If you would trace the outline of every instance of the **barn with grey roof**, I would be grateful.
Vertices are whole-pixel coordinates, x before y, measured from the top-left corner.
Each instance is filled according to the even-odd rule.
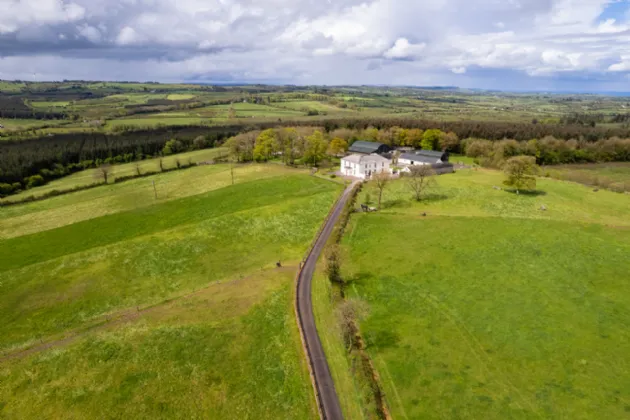
[[[355,141],[350,147],[348,151],[349,153],[360,154],[381,154],[389,152],[391,149],[390,147],[384,144],[376,142],[362,141]]]

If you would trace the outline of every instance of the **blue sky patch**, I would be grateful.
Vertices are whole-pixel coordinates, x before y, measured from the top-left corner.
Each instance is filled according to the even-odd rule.
[[[614,19],[618,22],[621,22],[627,19],[627,14],[630,8],[630,1],[626,0],[613,0],[607,5],[605,9],[602,13],[598,18],[598,22],[602,22],[606,21],[610,19]]]

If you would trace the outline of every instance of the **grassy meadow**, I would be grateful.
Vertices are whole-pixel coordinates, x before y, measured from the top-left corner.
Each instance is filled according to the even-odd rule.
[[[545,172],[553,178],[581,183],[587,185],[609,189],[618,192],[630,191],[630,163],[624,162],[610,162],[598,164],[586,164],[560,165],[548,168],[545,168]]]
[[[131,181],[3,209],[0,215],[3,237],[0,241],[0,369],[0,418],[30,418],[36,413],[49,417],[84,418],[107,412],[108,418],[315,418],[315,403],[292,312],[293,282],[297,265],[343,186],[276,165],[250,165],[235,168],[235,185],[231,185],[228,167],[214,164],[155,176],[172,176],[168,196],[164,187],[157,202]],[[274,268],[277,260],[287,268]]]
[[[83,336],[67,345],[25,358],[0,363],[0,418],[62,418],[69,419],[102,418],[168,419],[174,418],[241,419],[281,418],[306,419],[318,418],[292,310],[292,285],[296,267],[284,271],[266,270],[241,280],[213,284],[184,298],[150,308],[116,325]]]
[[[353,215],[342,242],[345,255],[344,276],[349,283],[346,297],[362,299],[369,305],[369,315],[359,326],[384,388],[388,406],[394,418],[475,418],[494,419],[517,418],[570,418],[574,419],[625,418],[630,410],[629,352],[630,286],[627,281],[630,268],[630,197],[607,191],[596,192],[579,184],[543,179],[538,182],[539,195],[517,195],[492,188],[500,184],[502,174],[491,171],[465,170],[438,178],[438,186],[424,202],[416,203],[402,180],[392,182],[384,194],[384,209],[381,213]],[[331,363],[336,378],[345,375],[342,363]],[[358,199],[363,202],[367,193],[376,194],[369,184]]]
[[[182,164],[207,162],[219,157],[225,156],[228,151],[224,148],[213,148],[181,153],[161,158],[148,159],[136,162],[113,165],[110,171],[108,182],[112,184],[116,178],[136,175],[138,168],[141,173],[152,172],[159,172],[160,168],[159,161],[162,160],[163,169],[171,169],[177,167],[177,160]],[[38,197],[55,190],[61,191],[88,185],[98,182],[103,182],[103,177],[101,172],[95,168],[80,171],[50,182],[42,186],[35,187],[21,192],[0,200],[0,204],[3,201],[14,201],[26,198],[31,196]]]

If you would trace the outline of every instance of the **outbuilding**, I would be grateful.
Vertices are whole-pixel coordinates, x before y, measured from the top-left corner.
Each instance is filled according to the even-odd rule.
[[[341,173],[345,176],[350,176],[363,179],[369,179],[373,174],[384,172],[391,173],[391,161],[377,154],[366,155],[356,154],[352,154],[341,159]]]
[[[439,164],[448,163],[449,156],[447,152],[434,151],[428,150],[419,150],[409,153],[404,153],[400,155],[398,159],[398,163],[402,165],[432,165]]]
[[[360,141],[355,141],[349,148],[349,153],[356,154],[380,154],[387,153],[391,151],[390,147],[384,144],[378,142]]]

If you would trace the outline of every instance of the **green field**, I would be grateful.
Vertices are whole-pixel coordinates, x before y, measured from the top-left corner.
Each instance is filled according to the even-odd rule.
[[[176,167],[176,161],[179,160],[182,165],[193,163],[208,162],[218,157],[224,156],[227,151],[223,148],[213,148],[177,154],[160,158],[148,159],[136,162],[114,165],[111,169],[111,174],[109,179],[109,183],[113,183],[115,178],[127,176],[132,176],[137,174],[137,167],[139,167],[141,173],[160,171],[159,162],[161,158],[164,169],[170,169]],[[36,187],[11,196],[10,198],[0,199],[0,202],[5,201],[14,201],[26,198],[32,196],[38,197],[54,190],[62,191],[103,181],[102,174],[96,169],[87,169],[50,182],[42,186]]]
[[[229,419],[258,418],[275,419],[280,418],[317,419],[308,373],[302,360],[302,351],[292,312],[292,283],[295,267],[289,271],[268,270],[240,280],[214,284],[191,295],[126,317],[117,325],[84,335],[68,344],[24,359],[0,363],[0,418],[64,418],[68,419],[101,418],[107,413],[106,418],[164,419],[169,418],[214,418]]]
[[[560,165],[545,169],[546,173],[553,178],[581,183],[587,185],[607,188],[619,192],[630,191],[630,163],[624,162],[609,162],[600,164],[588,164]]]
[[[317,415],[292,310],[293,280],[298,263],[342,186],[273,164],[237,167],[234,187],[219,164],[163,174],[185,178],[171,181],[191,188],[155,202],[138,197],[134,203],[123,198],[135,194],[127,187],[136,181],[93,189],[22,206],[11,207],[0,217],[9,234],[0,242],[0,284],[3,296],[0,306],[0,414],[23,419],[37,413],[50,417],[91,418],[106,407],[110,417],[159,418],[285,418],[310,418]],[[209,181],[196,183],[189,175],[194,170],[209,170],[196,178]],[[82,196],[102,189],[100,198]],[[282,261],[285,269],[274,269],[276,261]],[[99,215],[95,208],[105,208],[106,215]],[[57,223],[47,224],[46,219],[57,219]],[[27,211],[9,213],[20,207]],[[22,356],[15,352],[28,349]]]
[[[393,418],[624,418],[630,409],[630,382],[628,378],[630,337],[626,327],[630,321],[630,286],[627,281],[630,265],[630,197],[606,191],[595,192],[578,184],[539,179],[538,188],[545,195],[517,195],[491,188],[503,179],[499,172],[467,170],[439,177],[439,186],[423,203],[415,203],[403,180],[393,182],[384,194],[384,210],[377,214],[354,214],[343,240],[348,297],[364,300],[369,306],[369,317],[361,323],[362,334],[383,386]],[[342,363],[331,363],[337,377],[345,377]],[[368,185],[359,197],[361,203],[368,192],[375,198],[375,191]],[[549,209],[540,211],[542,203]]]

